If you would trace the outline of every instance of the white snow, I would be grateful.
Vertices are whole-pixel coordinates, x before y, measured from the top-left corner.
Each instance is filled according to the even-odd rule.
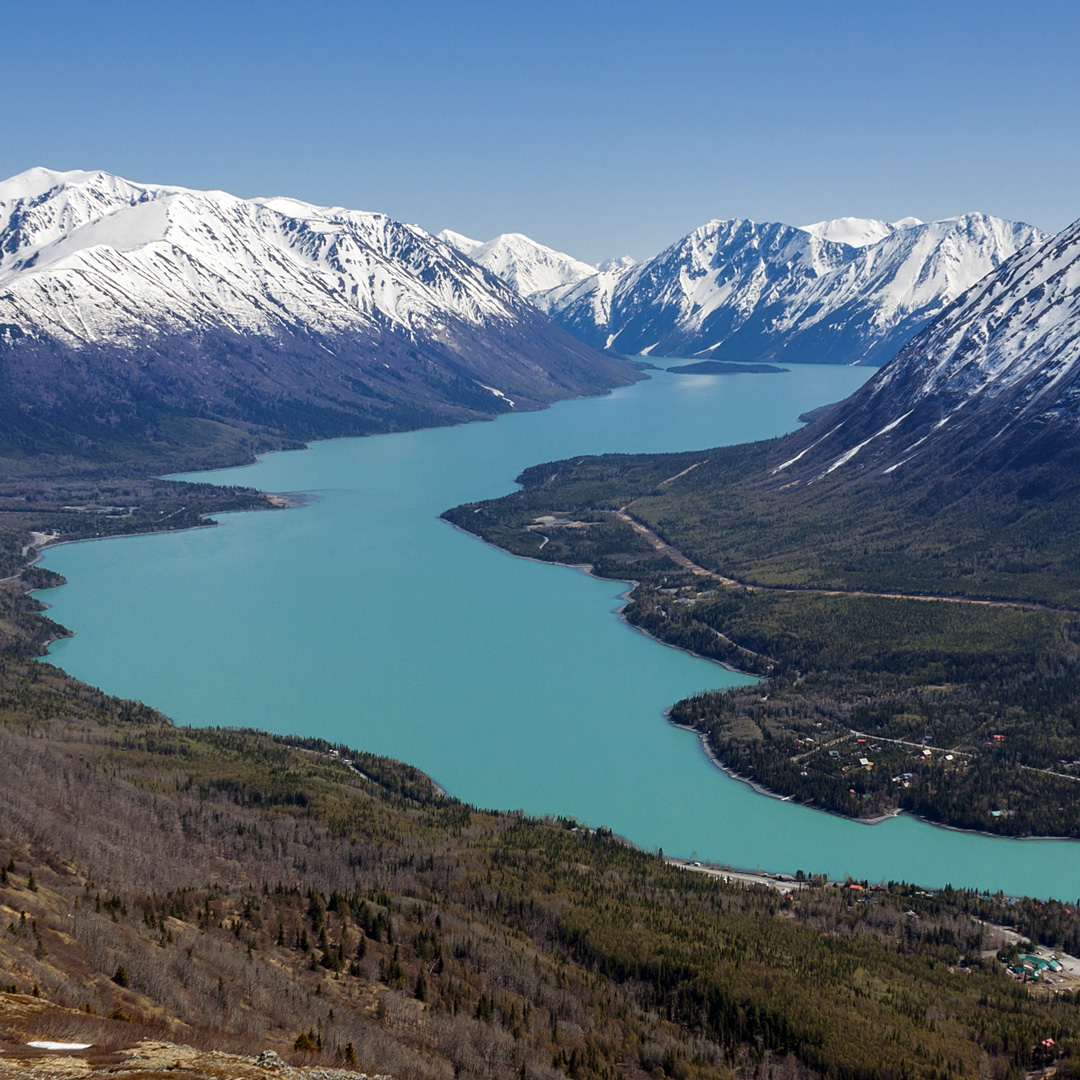
[[[873,310],[875,329],[881,334],[908,317],[919,313],[927,319],[943,309],[959,295],[1031,241],[1046,237],[1038,230],[978,213],[891,230],[885,238],[860,250],[856,258],[833,274],[824,276],[793,297],[776,325],[783,330],[829,324],[839,310],[854,304]]]
[[[72,1050],[81,1050],[90,1048],[93,1044],[87,1043],[60,1042],[56,1041],[39,1040],[27,1042],[26,1046],[39,1049],[59,1051]]]
[[[619,257],[611,257],[597,264],[596,269],[601,273],[612,272],[612,271],[620,273],[630,269],[637,264],[637,260],[627,254]]]
[[[820,238],[861,248],[877,242],[893,232],[895,227],[884,221],[853,217],[837,218],[797,227],[802,230]]]
[[[874,394],[903,395],[906,406],[927,398],[935,398],[944,414],[934,427],[935,432],[951,421],[962,423],[973,403],[999,397],[1009,400],[1009,426],[1047,410],[1079,412],[1078,408],[1060,400],[1061,391],[1075,376],[1080,364],[1080,225],[1079,221],[1057,235],[1021,251],[999,271],[970,289],[950,312],[884,370],[875,385]]]
[[[632,272],[633,267],[620,267],[615,269],[599,271],[579,281],[532,294],[527,299],[545,313],[577,309],[584,313],[584,322],[599,327],[610,324],[612,298],[619,283]],[[622,332],[621,328],[608,335],[612,341]]]
[[[816,440],[794,457],[788,460],[771,470],[770,475],[774,475],[799,461],[803,456],[833,434],[843,426],[844,422],[843,420],[823,436]]]
[[[919,456],[948,461],[952,447],[986,446],[1014,435],[1020,437],[1010,454],[1035,436],[1080,428],[1080,220],[1056,235],[1021,249],[997,269],[965,291],[950,308],[910,342],[848,405],[844,414],[859,433],[837,441],[831,463],[813,479],[820,480],[863,453],[865,461],[872,456],[885,477]],[[868,445],[907,421],[905,436],[864,451]],[[795,464],[797,456],[779,468]]]
[[[884,476],[892,473],[910,460],[910,456],[882,470]]]
[[[507,402],[510,407],[513,408],[515,403],[501,391],[496,388],[495,388],[482,383],[478,384],[493,395]]]
[[[597,268],[539,243],[520,233],[504,233],[482,244],[444,229],[438,236],[450,243],[477,263],[498,276],[522,296],[527,297],[564,285],[574,284],[597,274]]]
[[[474,252],[483,246],[484,242],[466,236],[448,229],[444,229],[436,234],[436,238],[445,242],[463,254],[471,257]]]
[[[868,444],[880,436],[896,428],[910,414],[910,410],[901,416],[887,424],[876,433],[844,453],[820,475],[827,475],[851,460]]]

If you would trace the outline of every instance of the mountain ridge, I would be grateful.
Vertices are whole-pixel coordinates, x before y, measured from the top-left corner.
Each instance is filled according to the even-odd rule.
[[[954,298],[1022,247],[1047,235],[1033,227],[979,213],[926,223],[907,218],[894,225],[869,219],[838,219],[800,227],[738,219],[709,221],[649,260],[624,271],[560,286],[531,298],[564,327],[594,347],[634,354],[788,362],[883,363]]]
[[[51,418],[88,438],[151,425],[162,415],[185,414],[293,438],[365,433],[491,417],[509,410],[538,408],[561,398],[599,392],[633,381],[633,372],[590,350],[552,324],[501,281],[424,231],[377,213],[318,207],[283,197],[244,200],[226,193],[137,184],[103,172],[58,173],[36,168],[0,184],[0,362],[11,426],[32,442],[35,423]]]
[[[996,271],[962,294],[865,386],[802,432],[797,440],[806,444],[797,461],[782,462],[773,472],[785,472],[789,481],[824,463],[826,475],[861,457],[860,469],[877,469],[885,476],[924,457],[947,456],[958,445],[963,453],[1002,454],[1011,443],[1018,465],[1025,460],[1025,443],[1056,438],[1073,441],[1080,426],[1080,224],[1079,220],[1046,241],[1023,250]]]
[[[590,277],[597,272],[597,268],[562,252],[557,251],[520,233],[503,233],[485,242],[478,241],[449,230],[442,230],[437,236],[501,279],[523,297],[529,298],[534,294],[567,284],[572,284]]]
[[[1080,835],[1075,788],[1080,761],[1080,567],[1075,556],[1080,510],[1080,231],[1079,221],[1055,236],[1021,250],[958,297],[864,386],[799,430],[777,439],[673,454],[611,454],[533,465],[518,477],[519,491],[446,511],[447,519],[519,555],[572,565],[589,564],[598,576],[635,581],[623,618],[661,641],[769,678],[768,686],[696,694],[672,707],[672,721],[700,733],[718,764],[774,794],[868,821],[904,811],[953,827],[1028,836]]]

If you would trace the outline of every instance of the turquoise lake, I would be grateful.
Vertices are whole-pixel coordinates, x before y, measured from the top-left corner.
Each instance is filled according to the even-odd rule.
[[[801,411],[849,395],[872,370],[809,365],[781,374],[709,377],[652,372],[653,378],[605,397],[565,402],[543,412],[506,416],[493,423],[315,444],[307,450],[269,455],[254,466],[199,475],[199,479],[316,496],[300,510],[227,515],[219,528],[65,545],[49,550],[43,564],[67,577],[69,584],[41,595],[76,636],[52,645],[49,658],[89,684],[152,704],[181,724],[246,726],[319,736],[401,759],[422,768],[451,793],[476,805],[566,815],[611,828],[643,847],[749,868],[959,885],[1073,899],[1080,896],[1080,846],[1068,841],[1005,840],[935,828],[905,816],[871,827],[756,794],[709,763],[696,736],[668,725],[662,714],[674,701],[698,690],[731,685],[746,678],[647,639],[615,616],[625,585],[592,579],[579,571],[513,558],[438,520],[450,505],[506,493],[524,466],[576,454],[684,450],[775,436],[795,428]]]

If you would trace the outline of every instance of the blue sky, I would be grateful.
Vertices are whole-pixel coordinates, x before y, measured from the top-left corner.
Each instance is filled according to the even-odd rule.
[[[848,214],[894,219],[911,214],[926,219],[979,209],[1057,230],[1080,215],[1080,6],[1074,2],[829,2],[762,0],[752,4],[714,2],[405,0],[128,3],[124,0],[0,0],[4,92],[0,112],[0,176],[34,166],[107,169],[132,179],[229,190],[239,195],[286,194],[316,202],[379,210],[432,229],[449,227],[480,238],[515,230],[590,261],[621,252],[648,257],[708,218],[740,216],[798,224]]]

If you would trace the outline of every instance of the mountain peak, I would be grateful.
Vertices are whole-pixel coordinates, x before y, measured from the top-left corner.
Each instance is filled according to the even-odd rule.
[[[599,273],[622,272],[628,270],[637,265],[637,260],[629,255],[614,257],[610,257],[597,264],[597,269]]]
[[[40,167],[33,167],[0,182],[0,203],[23,199],[34,199],[61,185],[86,184],[104,180],[111,175],[98,171],[84,171],[80,170],[60,171]]]
[[[798,227],[802,230],[820,238],[859,248],[875,243],[887,236],[897,227],[881,220],[853,217],[836,218]],[[916,219],[905,219],[914,223]]]
[[[463,254],[471,257],[476,250],[483,246],[484,242],[466,236],[449,229],[444,229],[436,234],[436,238],[448,244]]]
[[[492,415],[629,382],[634,377],[566,335],[509,288],[424,231],[378,213],[315,206],[287,197],[244,199],[222,192],[135,184],[113,174],[35,169],[0,184],[0,364],[5,370],[5,399],[18,416],[56,416],[54,430],[82,431],[91,437],[127,422],[145,434],[160,412],[190,414],[301,437],[414,427]]]
[[[504,233],[482,243],[444,229],[439,237],[503,280],[522,296],[529,297],[559,286],[575,283],[598,273],[596,268],[540,243],[521,233]]]

